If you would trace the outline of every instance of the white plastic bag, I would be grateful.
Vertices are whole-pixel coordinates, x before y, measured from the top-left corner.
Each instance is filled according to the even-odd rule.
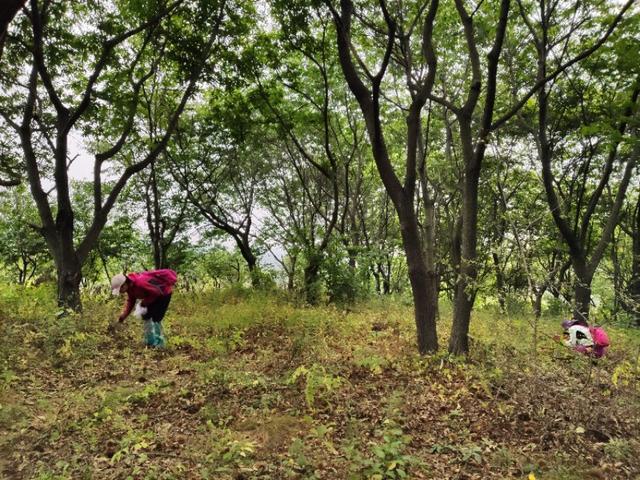
[[[137,302],[135,307],[134,314],[136,317],[142,319],[145,314],[147,313],[147,307],[142,306],[140,302]]]

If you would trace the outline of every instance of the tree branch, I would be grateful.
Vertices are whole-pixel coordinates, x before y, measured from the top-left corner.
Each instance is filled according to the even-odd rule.
[[[534,94],[548,82],[556,78],[573,65],[588,57],[600,48],[607,40],[621,21],[625,13],[636,0],[628,0],[621,9],[604,34],[594,45],[584,50],[573,58],[563,64],[554,71],[536,82],[531,88],[508,112],[503,115],[491,125],[491,130],[495,130],[505,123],[519,111]]]

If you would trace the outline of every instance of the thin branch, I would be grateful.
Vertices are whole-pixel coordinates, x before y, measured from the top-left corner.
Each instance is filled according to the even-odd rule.
[[[614,19],[605,33],[594,45],[584,50],[572,59],[563,64],[554,71],[536,82],[531,88],[511,109],[492,124],[490,129],[494,130],[500,127],[516,114],[536,92],[548,82],[556,78],[573,65],[588,57],[600,48],[607,40],[621,21],[625,13],[636,0],[628,0]]]

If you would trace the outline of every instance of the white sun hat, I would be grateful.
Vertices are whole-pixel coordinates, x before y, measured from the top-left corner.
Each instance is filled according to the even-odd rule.
[[[116,274],[111,280],[111,284],[112,294],[115,295],[119,295],[121,286],[126,282],[126,276],[123,274]]]

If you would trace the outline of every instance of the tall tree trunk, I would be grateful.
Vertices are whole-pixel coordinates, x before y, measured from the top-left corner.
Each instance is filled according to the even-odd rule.
[[[318,255],[312,252],[307,260],[308,262],[304,270],[304,285],[306,302],[312,305],[317,305],[320,301],[319,289],[320,287],[319,283],[320,281],[319,276],[322,260],[322,255]]]
[[[461,144],[466,167],[464,174],[462,197],[461,255],[455,295],[454,316],[449,345],[449,352],[458,355],[467,353],[469,349],[468,336],[471,312],[475,301],[477,272],[476,261],[477,227],[478,201],[478,187],[480,172],[480,159],[473,150],[470,120],[459,118]]]
[[[81,311],[82,307],[80,293],[80,285],[82,278],[81,268],[77,262],[70,261],[69,263],[57,267],[58,280],[57,284],[58,294],[58,306],[76,311]]]
[[[295,276],[298,256],[295,254],[289,256],[291,263],[290,267],[287,271],[288,278],[287,279],[287,289],[289,292],[293,292],[295,287]]]
[[[418,227],[414,212],[409,213],[402,211],[400,218],[401,231],[414,303],[414,314],[420,354],[432,350],[427,346],[433,346],[437,349],[437,338],[435,318],[437,307],[437,294],[434,299],[433,292],[438,290],[433,285],[429,285],[430,280],[435,283],[435,270],[428,271],[424,260]],[[403,218],[405,215],[410,218]]]
[[[534,316],[536,320],[540,318],[542,313],[542,300],[544,293],[546,289],[544,288],[536,288],[535,290],[534,297],[532,305]]]
[[[633,215],[631,228],[632,246],[632,254],[631,277],[627,289],[628,300],[624,301],[627,306],[626,310],[632,314],[636,325],[640,328],[640,197],[639,195]]]
[[[234,238],[242,256],[248,268],[253,288],[254,287],[260,287],[260,277],[257,262],[257,258],[253,252],[249,240],[248,235],[240,234],[235,234]]]
[[[625,302],[628,304],[628,308],[634,319],[636,326],[640,327],[640,252],[634,252],[632,270],[632,276],[627,288],[627,292],[629,299]]]
[[[591,301],[591,286],[593,275],[583,259],[579,257],[572,258],[573,269],[575,274],[574,293],[574,305],[573,318],[588,320]]]
[[[430,102],[427,116],[425,137],[424,142],[420,136],[418,144],[418,155],[420,159],[418,170],[422,192],[422,197],[424,212],[424,225],[422,234],[424,263],[427,277],[426,282],[426,306],[428,313],[426,323],[435,325],[436,321],[439,317],[439,285],[437,273],[436,248],[436,215],[435,202],[430,190],[428,180],[426,160],[430,133],[432,113],[431,103]]]
[[[261,286],[261,281],[260,270],[257,265],[255,258],[252,262],[247,262],[247,265],[252,285],[252,287],[257,288]]]
[[[54,257],[57,274],[57,292],[58,306],[66,309],[70,309],[74,311],[82,311],[82,306],[80,292],[80,286],[82,278],[82,265],[73,247],[72,241],[63,239],[58,242],[60,246]]]
[[[427,301],[429,310],[433,312],[433,322],[435,323],[439,316],[439,282],[437,269],[436,242],[436,222],[435,207],[433,199],[427,191],[425,198],[425,212],[424,253],[427,276]]]
[[[504,291],[505,285],[503,272],[500,263],[500,258],[495,250],[492,254],[492,258],[494,263],[496,279],[496,285],[500,312],[504,313],[506,311],[505,290]]]
[[[375,291],[378,295],[382,293],[382,286],[380,278],[379,269],[380,268],[379,264],[376,264],[370,268],[372,274],[374,278],[375,290]]]
[[[464,161],[464,177],[462,183],[462,219],[461,254],[455,297],[454,316],[449,345],[449,352],[453,354],[466,354],[469,348],[468,335],[471,313],[476,295],[477,259],[478,188],[482,165],[489,136],[494,128],[492,124],[497,88],[497,72],[509,15],[510,0],[501,0],[496,33],[492,47],[487,56],[486,75],[483,75],[473,19],[473,14],[468,14],[463,0],[454,0],[463,27],[471,68],[472,76],[464,105],[460,108],[455,108],[458,121],[462,154]],[[473,119],[482,89],[482,79],[486,80],[485,96],[475,137],[472,129]]]
[[[379,265],[380,273],[382,277],[382,294],[386,295],[390,294],[392,290],[391,285],[391,278],[392,274],[391,267],[391,261],[387,261],[386,270],[381,262]]]

